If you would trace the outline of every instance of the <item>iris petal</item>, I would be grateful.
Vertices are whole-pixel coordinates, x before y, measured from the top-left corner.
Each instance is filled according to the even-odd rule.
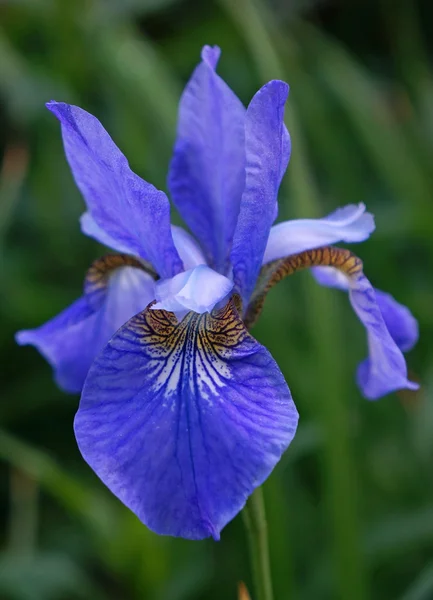
[[[418,322],[407,307],[399,303],[388,293],[375,289],[376,300],[388,329],[394,340],[402,352],[407,352],[411,350],[417,342],[419,337],[419,331]]]
[[[201,264],[206,264],[206,260],[202,250],[196,240],[186,231],[182,227],[171,225],[172,238],[176,249],[183,264],[185,270],[187,270]],[[129,254],[134,253],[132,248],[124,244],[120,243],[114,238],[110,236],[96,224],[90,213],[86,212],[81,216],[80,221],[81,228],[83,233],[95,239],[109,248],[117,250],[119,252]]]
[[[290,147],[288,135],[283,121],[285,104],[289,89],[287,84],[281,81],[271,81],[260,89],[253,98],[247,110],[245,130],[246,134],[246,182],[241,204],[239,216],[234,238],[231,256],[235,283],[246,306],[253,289],[262,264],[262,260],[272,223],[275,219],[278,189],[289,159]]]
[[[393,296],[374,287],[376,301],[386,326],[391,336],[401,351],[404,352],[411,350],[418,340],[419,334],[418,322],[407,307],[396,301]],[[343,273],[332,267],[317,267],[312,269],[313,275],[320,284],[328,287],[332,287],[348,291],[350,287],[350,281]]]
[[[96,309],[85,295],[54,318],[37,329],[18,331],[16,338],[20,345],[30,344],[36,347],[52,366],[55,372],[56,383],[67,392],[80,392],[90,366],[98,352],[104,347],[114,332],[132,316],[142,310],[154,297],[154,281],[150,275],[134,267],[121,267],[112,275],[102,303]]]
[[[202,245],[210,265],[224,274],[228,267],[228,257],[239,210],[239,206],[245,180],[245,162],[244,131],[245,109],[241,102],[215,71],[220,51],[216,48],[205,46],[202,52],[202,61],[195,70],[183,93],[180,103],[177,138],[169,175],[169,187],[173,201],[186,223]]]
[[[99,227],[89,212],[86,212],[80,216],[80,224],[82,233],[97,240],[100,243],[119,252],[129,254],[134,254],[134,245],[124,241],[120,241],[116,238],[111,237],[105,230]]]
[[[239,512],[254,489],[265,480],[294,436],[298,415],[281,372],[269,353],[248,334],[231,301],[214,316],[189,313],[180,324],[170,312],[147,310],[133,318],[114,336],[90,369],[75,422],[76,437],[83,456],[101,479],[145,524],[157,533],[196,539],[212,536],[218,540],[222,528]]]
[[[376,299],[375,291],[365,276],[360,276],[351,286],[349,294],[352,305],[359,318],[367,330],[369,353],[369,357],[359,365],[357,376],[358,384],[366,397],[373,400],[393,391],[404,389],[416,390],[419,386],[407,379],[407,366],[402,353],[389,332]]]
[[[263,260],[265,263],[297,253],[327,245],[342,242],[356,242],[365,241],[374,230],[375,226],[373,216],[365,210],[365,204],[349,205],[335,211],[326,217],[319,219],[302,219],[292,220],[277,224],[271,228]]]
[[[172,225],[172,234],[174,243],[176,248],[183,263],[185,271],[202,264],[206,264],[206,260],[203,252],[200,246],[194,238],[186,231],[181,227]]]
[[[182,270],[182,264],[173,243],[170,227],[169,203],[165,194],[143,180],[132,172],[126,159],[97,119],[78,107],[53,101],[46,105],[61,122],[65,152],[75,180],[87,204],[88,210],[98,228],[93,228],[85,218],[84,227],[92,229],[89,234],[106,244],[107,239],[116,240],[116,247],[149,260],[162,277],[171,277]],[[104,234],[98,237],[100,231]]]

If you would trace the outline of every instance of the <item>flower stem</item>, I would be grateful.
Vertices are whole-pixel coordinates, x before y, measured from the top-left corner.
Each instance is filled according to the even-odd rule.
[[[248,536],[250,550],[251,564],[255,587],[257,600],[273,600],[268,541],[268,534],[263,493],[262,488],[258,487],[254,492],[248,501],[242,513]]]

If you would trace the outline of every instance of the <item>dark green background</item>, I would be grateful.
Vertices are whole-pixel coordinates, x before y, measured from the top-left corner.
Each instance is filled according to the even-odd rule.
[[[1,367],[0,498],[1,516],[0,599],[11,600],[168,600],[234,600],[239,579],[252,588],[244,530],[239,516],[224,529],[221,542],[195,542],[159,537],[149,531],[107,491],[81,459],[71,429],[78,398],[61,393],[52,382],[50,368],[32,347],[18,348],[12,338],[17,329],[38,326],[79,296],[84,272],[103,249],[80,233],[78,219],[84,206],[64,159],[58,123],[43,106],[50,98],[75,103],[97,115],[130,160],[133,170],[163,189],[174,136],[178,98],[206,42],[223,48],[219,71],[246,104],[263,82],[278,77],[291,83],[287,121],[292,137],[292,159],[280,193],[280,218],[320,216],[343,204],[364,201],[376,216],[377,231],[369,241],[356,247],[371,281],[410,307],[420,322],[421,340],[408,357],[410,373],[423,384],[418,394],[402,392],[371,403],[361,397],[354,382],[355,365],[366,355],[365,334],[342,293],[318,287],[307,272],[286,280],[270,293],[255,336],[271,350],[286,376],[301,415],[297,437],[264,487],[269,519],[272,565],[276,600],[428,600],[433,598],[433,348],[431,343],[433,324],[433,80],[431,64],[432,7],[430,1],[272,1],[259,3],[252,0],[3,0],[0,4],[0,142],[2,161],[0,177],[0,317]]]

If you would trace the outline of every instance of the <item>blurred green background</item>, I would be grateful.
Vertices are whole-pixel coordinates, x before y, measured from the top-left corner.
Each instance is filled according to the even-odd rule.
[[[293,154],[280,194],[280,218],[322,216],[338,206],[363,200],[376,215],[377,231],[369,241],[356,247],[371,281],[410,307],[420,322],[421,340],[407,358],[412,377],[423,384],[419,393],[397,393],[372,404],[360,397],[354,381],[355,366],[366,354],[365,335],[342,292],[318,288],[308,273],[289,278],[271,292],[254,335],[270,349],[286,376],[301,415],[297,437],[264,487],[267,506],[276,600],[433,600],[433,402],[433,134],[432,3],[412,0],[274,0],[260,3],[250,0],[3,0],[0,4],[0,338],[1,365],[0,498],[1,515],[0,598],[4,600],[208,600],[237,599],[237,581],[244,580],[252,591],[245,533],[239,516],[224,529],[221,542],[195,542],[159,537],[148,530],[105,489],[79,456],[71,426],[79,398],[62,394],[52,382],[50,368],[32,347],[18,348],[12,339],[16,330],[41,325],[80,294],[84,271],[103,249],[80,234],[78,218],[85,208],[64,159],[58,123],[43,106],[50,98],[75,103],[97,115],[129,158],[133,170],[163,189],[174,136],[179,95],[206,42],[223,48],[219,71],[246,104],[262,83],[277,76],[291,83],[287,121],[292,136]]]

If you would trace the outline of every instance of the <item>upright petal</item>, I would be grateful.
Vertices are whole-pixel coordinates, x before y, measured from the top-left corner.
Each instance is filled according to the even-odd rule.
[[[319,219],[300,219],[283,222],[276,225],[271,228],[263,260],[263,264],[297,253],[327,245],[342,242],[361,242],[368,238],[375,228],[373,215],[365,211],[365,205],[361,203],[357,205],[348,205],[335,211],[326,217]]]
[[[172,238],[176,249],[183,264],[184,269],[187,270],[201,264],[206,264],[206,259],[200,246],[196,240],[186,231],[182,227],[171,225]],[[109,248],[116,250],[122,253],[131,254],[131,248],[115,239],[110,236],[96,224],[90,213],[86,212],[81,216],[80,221],[81,229],[83,233],[95,239]]]
[[[182,264],[173,243],[170,227],[169,203],[165,194],[143,180],[132,172],[126,159],[97,119],[78,107],[53,101],[46,105],[61,122],[65,152],[75,180],[85,200],[90,214],[97,228],[93,228],[90,234],[97,238],[98,229],[103,232],[101,242],[106,243],[107,236],[124,250],[149,260],[162,277],[171,277],[182,270]]]
[[[82,233],[94,239],[109,248],[122,253],[130,254],[134,254],[134,247],[128,241],[124,241],[111,237],[105,230],[98,226],[91,214],[86,212],[80,216],[80,224]]]
[[[418,322],[407,307],[396,301],[390,294],[374,288],[376,301],[386,326],[392,338],[402,352],[406,352],[412,349],[418,340],[419,334]],[[314,276],[319,283],[324,286],[337,288],[348,291],[350,288],[350,280],[345,274],[332,267],[315,267],[312,270]]]
[[[57,316],[40,327],[32,330],[18,331],[16,338],[20,345],[31,344],[37,348],[54,369],[57,385],[69,393],[80,392],[89,369],[95,357],[106,344],[116,330],[132,316],[141,311],[154,297],[154,281],[152,277],[140,269],[127,265],[116,270],[110,277],[109,283],[97,302],[88,294],[80,298]]]
[[[215,71],[220,51],[216,48],[205,46],[202,52],[202,61],[195,70],[183,93],[180,104],[177,139],[171,164],[168,182],[173,201],[185,221],[204,249],[208,263],[219,272],[226,273],[228,266],[228,258],[238,215],[240,202],[245,180],[245,159],[244,136],[245,107]]]
[[[231,256],[235,283],[244,301],[245,307],[253,290],[261,265],[270,229],[276,214],[276,208],[278,189],[289,158],[287,133],[283,121],[285,104],[289,90],[288,85],[281,81],[271,81],[259,90],[252,100],[247,110],[245,130],[246,134],[246,182],[241,204],[239,216],[234,238]]]
[[[85,459],[114,494],[120,498],[146,525],[157,533],[196,539],[212,536],[218,540],[222,528],[241,510],[251,492],[265,480],[294,436],[298,415],[283,376],[268,351],[249,336],[231,301],[213,316],[188,314],[180,324],[172,314],[163,311],[147,310],[130,320],[112,339],[90,369],[75,422],[75,431],[79,447]]]
[[[401,351],[391,335],[388,329],[377,302],[375,291],[364,275],[358,277],[352,282],[349,294],[352,305],[359,318],[367,330],[369,353],[369,357],[359,365],[357,381],[366,398],[373,400],[393,391],[401,389],[409,389],[416,390],[419,386],[407,379],[407,368],[405,360]]]

